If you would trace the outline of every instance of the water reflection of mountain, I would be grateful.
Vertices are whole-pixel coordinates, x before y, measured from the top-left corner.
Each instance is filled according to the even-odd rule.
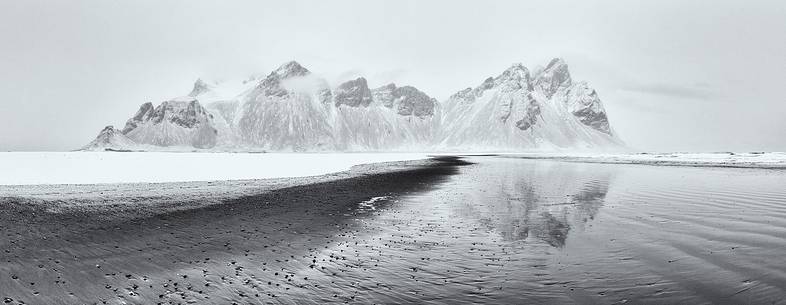
[[[498,232],[506,241],[519,241],[530,240],[544,242],[554,247],[563,247],[570,230],[583,230],[586,223],[593,219],[603,205],[613,173],[613,168],[601,165],[513,160],[503,160],[492,162],[483,169],[489,177],[486,190],[474,196],[475,201],[468,203],[473,206],[471,213],[480,218],[485,225]]]

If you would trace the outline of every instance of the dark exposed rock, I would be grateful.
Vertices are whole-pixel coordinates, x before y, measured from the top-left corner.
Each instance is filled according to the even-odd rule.
[[[610,135],[612,134],[608,118],[596,91],[592,89],[584,82],[580,82],[573,86],[567,94],[567,100],[572,114],[578,118],[580,122],[597,130]]]
[[[395,108],[398,114],[406,116],[411,115],[419,117],[429,116],[433,115],[437,103],[436,99],[430,97],[412,86],[398,87],[392,83],[373,90],[374,97],[382,103],[386,107],[391,108]]]
[[[527,130],[537,122],[537,119],[541,112],[540,107],[535,99],[533,99],[531,95],[528,95],[529,103],[526,108],[526,112],[523,118],[517,121],[516,122],[516,127],[522,130]]]
[[[366,79],[361,77],[354,80],[348,81],[343,83],[336,88],[334,96],[335,106],[346,105],[352,107],[357,107],[361,106],[365,107],[369,106],[372,100],[372,96],[371,91],[368,87]]]
[[[578,117],[581,122],[596,129],[605,133],[609,134],[611,133],[609,125],[607,116],[605,112],[598,112],[594,111],[590,108],[584,108],[572,113]]]
[[[164,102],[158,107],[156,109],[153,114],[153,120],[158,123],[165,119],[167,112],[174,112],[170,119],[171,122],[186,128],[193,128],[200,123],[202,117],[207,117],[212,118],[212,115],[207,112],[196,100],[188,102],[186,108],[179,107],[171,102]]]
[[[544,70],[539,73],[535,81],[535,88],[540,89],[547,98],[551,98],[560,88],[566,88],[570,86],[572,82],[567,64],[561,58],[556,58],[551,60]]]
[[[152,103],[148,102],[141,105],[139,109],[134,116],[127,121],[125,126],[122,131],[123,134],[127,134],[127,133],[135,128],[141,123],[150,119],[154,109]]]
[[[217,131],[212,124],[213,116],[195,99],[188,96],[174,100],[166,101],[154,108],[151,103],[144,103],[135,116],[128,120],[122,133],[138,143],[164,146],[177,145],[190,145],[200,148],[208,148],[216,145]],[[174,132],[173,127],[184,129],[184,133]],[[190,134],[188,138],[178,137],[177,134]]]
[[[312,73],[310,71],[295,61],[290,61],[269,74],[265,79],[263,79],[257,87],[257,90],[261,90],[265,96],[272,96],[283,97],[287,95],[288,91],[282,87],[281,82],[284,80],[297,77],[303,77]]]
[[[434,109],[437,102],[436,99],[430,97],[424,93],[411,86],[398,87],[394,92],[394,96],[398,96],[401,100],[398,105],[397,112],[402,115],[408,115],[413,114],[416,116],[420,117],[434,114]]]

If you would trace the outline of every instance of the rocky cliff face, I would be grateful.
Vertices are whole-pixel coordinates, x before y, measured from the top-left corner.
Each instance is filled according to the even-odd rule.
[[[215,146],[218,132],[213,125],[213,117],[196,99],[187,96],[163,102],[154,108],[151,102],[143,104],[134,116],[128,120],[123,130],[124,135],[139,144],[147,144],[161,146],[192,146],[196,148],[211,148]]]
[[[379,100],[385,107],[393,109],[400,115],[406,116],[413,115],[419,117],[433,116],[438,103],[436,99],[430,97],[412,86],[398,87],[392,83],[378,88],[373,91],[374,98]]]
[[[596,91],[588,86],[585,82],[580,82],[564,92],[564,100],[569,111],[584,124],[608,135],[613,135],[607,116]]]
[[[539,72],[534,82],[534,87],[547,98],[551,98],[554,94],[571,86],[572,84],[572,80],[566,63],[562,59],[556,58],[549,62],[543,71]]]
[[[434,99],[427,96],[413,87],[398,87],[392,83],[369,91],[366,80],[347,82],[358,86],[356,92],[361,92],[363,102],[356,105],[336,102],[336,108],[331,111],[331,118],[337,147],[341,150],[362,151],[421,150],[434,138],[440,122],[440,117],[435,115],[436,104]],[[340,97],[341,93],[335,93],[336,98]],[[345,91],[339,86],[338,92]]]
[[[460,90],[441,103],[414,87],[389,84],[370,90],[367,80],[362,77],[342,83],[333,88],[324,80],[294,61],[286,63],[264,77],[251,77],[239,82],[208,82],[198,79],[188,95],[163,102],[157,106],[145,102],[127,123],[120,134],[136,144],[241,150],[308,151],[467,150],[504,150],[602,147],[623,145],[612,129],[597,93],[584,82],[574,82],[564,61],[555,58],[543,70],[532,72],[521,64],[514,64],[496,77],[488,77],[477,86]]]
[[[360,77],[354,80],[348,81],[338,86],[333,93],[333,97],[335,102],[335,106],[346,105],[352,107],[368,107],[372,100],[371,91],[368,86],[365,78]]]
[[[238,98],[238,112],[232,123],[232,129],[238,134],[239,146],[280,151],[336,150],[328,118],[329,101],[332,97],[327,82],[311,74],[311,72],[296,62],[290,62],[281,66],[259,82],[254,89]]]
[[[623,144],[613,132],[597,93],[584,82],[575,83],[571,78],[567,65],[561,59],[554,59],[544,69],[533,74],[521,64],[515,64],[497,76],[487,78],[476,87],[463,89],[451,96],[445,103],[445,113],[440,146],[445,149],[490,150],[589,148],[619,146]]]

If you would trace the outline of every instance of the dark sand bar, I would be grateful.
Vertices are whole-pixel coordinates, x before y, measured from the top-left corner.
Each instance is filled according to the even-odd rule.
[[[203,206],[198,198],[162,188],[185,188],[194,183],[176,183],[147,186],[147,192],[160,195],[145,195],[121,202],[98,202],[83,193],[93,194],[95,186],[81,186],[88,189],[70,198],[81,202],[77,205],[55,199],[2,198],[0,214],[3,234],[1,239],[0,291],[6,303],[48,304],[123,303],[149,304],[154,303],[264,303],[286,291],[309,282],[291,277],[291,271],[315,264],[307,255],[317,249],[347,240],[352,233],[350,222],[357,217],[358,204],[378,196],[394,197],[427,190],[457,171],[456,167],[467,163],[452,157],[440,157],[426,161],[397,162],[357,167],[349,172],[293,180],[303,185],[280,187],[288,184],[279,179],[245,182],[246,189],[263,189],[262,194],[241,196],[216,203],[216,197],[206,201],[215,203]],[[213,190],[228,198],[226,186]],[[136,207],[128,202],[141,202]]]

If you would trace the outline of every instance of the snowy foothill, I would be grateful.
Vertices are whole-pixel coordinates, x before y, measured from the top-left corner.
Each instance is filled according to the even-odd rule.
[[[371,163],[427,159],[429,154],[421,153],[186,153],[164,152],[2,152],[0,156],[0,185],[73,184],[160,182],[177,182],[258,179],[313,176],[347,170],[356,165]]]
[[[578,162],[625,164],[639,164],[677,166],[737,167],[746,168],[786,168],[786,152],[744,152],[688,153],[676,152],[674,153],[627,153],[623,154],[587,153],[533,153],[505,154],[508,156],[535,159],[549,159]]]

